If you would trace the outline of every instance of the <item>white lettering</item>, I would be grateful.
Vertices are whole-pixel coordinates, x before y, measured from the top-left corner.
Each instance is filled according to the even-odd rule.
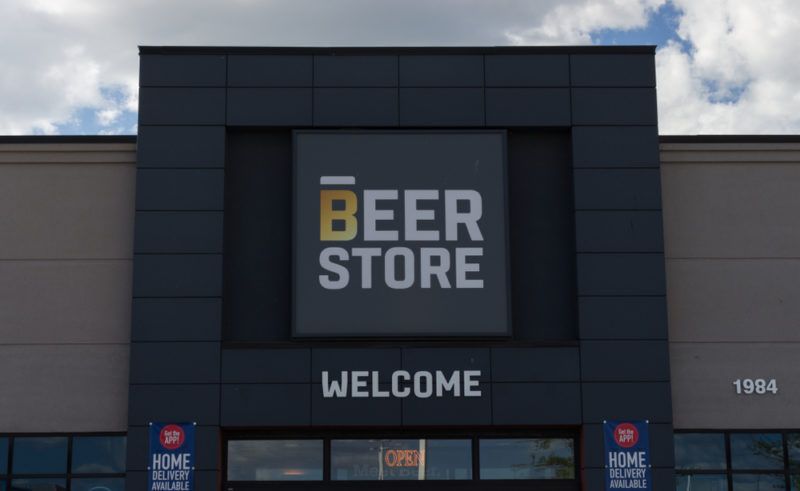
[[[330,247],[322,250],[320,254],[320,266],[331,273],[338,275],[338,279],[333,280],[330,275],[319,275],[320,285],[326,289],[335,290],[345,288],[349,282],[349,272],[347,268],[339,264],[332,262],[331,258],[335,257],[342,261],[348,260],[348,254],[345,249],[338,247]]]
[[[444,392],[452,391],[454,397],[459,397],[461,392],[460,377],[460,371],[454,371],[448,380],[444,373],[440,371],[436,371],[436,397],[442,397]]]
[[[372,258],[380,256],[381,252],[381,248],[352,248],[352,257],[361,257],[361,277],[362,275],[361,287],[365,289],[372,289]]]
[[[418,200],[439,200],[439,190],[407,190],[404,192],[405,206],[405,240],[424,241],[439,241],[439,231],[435,230],[419,230],[417,227],[419,221],[429,221],[434,220],[435,216],[434,210],[426,209],[418,209]]]
[[[467,273],[480,271],[480,263],[467,263],[467,257],[482,257],[483,253],[483,248],[456,248],[456,288],[484,288],[483,279],[467,278]]]
[[[450,255],[448,250],[444,248],[425,248],[421,248],[420,269],[421,288],[431,288],[431,279],[434,275],[437,279],[441,288],[452,288],[446,273],[450,270]],[[438,258],[438,264],[434,265],[432,261],[434,257]]]
[[[445,209],[446,241],[454,241],[458,240],[458,225],[461,224],[465,225],[471,241],[482,241],[483,237],[477,222],[482,217],[482,197],[476,190],[445,190]],[[458,211],[458,201],[467,201],[469,204],[469,211],[462,213]]]
[[[399,233],[395,230],[377,230],[377,221],[388,221],[394,219],[394,211],[390,209],[377,209],[377,201],[382,200],[398,200],[398,190],[364,190],[364,241],[397,241]]]
[[[413,285],[415,276],[414,271],[414,254],[409,248],[403,247],[394,247],[387,250],[385,257],[385,278],[387,286],[393,289],[405,289],[409,288]],[[396,275],[396,258],[403,257],[403,269],[404,271],[402,280],[399,280]]]
[[[414,374],[414,393],[416,397],[421,398],[428,398],[432,395],[433,391],[433,382],[432,373],[425,371],[419,371]],[[422,389],[422,380],[425,379],[425,390]]]
[[[322,376],[322,383],[323,397],[328,398],[336,397],[341,398],[347,396],[348,382],[348,375],[346,371],[341,371],[341,380],[329,380],[329,375],[328,371],[322,371],[321,378]]]
[[[464,397],[481,397],[482,393],[479,387],[480,383],[478,379],[481,375],[481,370],[464,370]]]

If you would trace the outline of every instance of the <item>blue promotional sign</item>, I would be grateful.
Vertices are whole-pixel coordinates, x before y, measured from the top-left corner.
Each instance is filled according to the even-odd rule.
[[[194,487],[195,431],[195,424],[191,423],[170,424],[162,423],[150,423],[149,432],[148,491],[193,491]]]
[[[604,421],[606,491],[617,490],[645,490],[652,491],[648,421]]]

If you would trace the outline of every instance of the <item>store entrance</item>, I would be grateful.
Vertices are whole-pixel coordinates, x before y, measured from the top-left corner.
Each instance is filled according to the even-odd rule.
[[[379,489],[388,491],[418,489],[454,490],[471,489],[576,491],[580,489],[576,448],[576,434],[571,432],[517,432],[507,434],[442,433],[392,434],[387,433],[285,436],[264,434],[228,435],[225,441],[225,478],[224,489],[229,491],[350,489],[357,490]]]

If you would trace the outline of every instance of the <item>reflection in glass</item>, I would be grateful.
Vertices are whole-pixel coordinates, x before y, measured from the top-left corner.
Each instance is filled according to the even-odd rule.
[[[800,434],[796,433],[786,434],[790,469],[800,469]]]
[[[232,481],[283,481],[290,480],[297,481],[322,480],[323,465],[323,445],[322,440],[238,440],[228,442],[228,463],[227,480]]]
[[[732,433],[730,437],[731,453],[731,465],[733,469],[782,469],[784,465],[782,438],[779,433]]]
[[[800,475],[794,475],[790,476],[791,491],[800,491]]]
[[[726,475],[696,474],[698,475],[676,475],[676,491],[728,491]]]
[[[725,445],[724,434],[720,433],[679,433],[674,435],[675,447],[675,461],[676,469],[706,470],[711,469],[726,469]]]
[[[72,473],[125,473],[126,440],[124,436],[92,436],[90,437],[74,437],[72,451]]]
[[[37,478],[33,479],[15,479],[11,481],[11,491],[62,491],[66,490],[66,480],[62,478]]]
[[[774,474],[734,474],[732,478],[733,486],[733,491],[786,491],[784,475]]]
[[[480,479],[575,479],[574,465],[575,465],[573,439],[539,438],[528,439],[480,439]]]
[[[15,437],[13,445],[13,472],[19,474],[65,474],[67,470],[67,437]],[[17,482],[15,479],[12,486]]]
[[[471,440],[422,439],[361,439],[357,440],[331,440],[331,480],[463,480],[472,478]]]
[[[0,437],[0,474],[7,474],[8,454],[8,438],[4,437]],[[3,481],[0,481],[0,491],[3,491]]]
[[[124,491],[125,487],[125,478],[75,478],[71,480],[71,491]]]

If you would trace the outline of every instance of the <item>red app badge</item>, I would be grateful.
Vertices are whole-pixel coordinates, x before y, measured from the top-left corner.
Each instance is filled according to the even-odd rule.
[[[178,425],[171,424],[164,427],[161,431],[159,437],[160,443],[166,450],[173,450],[179,448],[184,443],[185,437],[184,430]]]
[[[614,439],[619,446],[625,448],[629,448],[633,446],[638,442],[639,436],[638,431],[634,425],[629,423],[621,423],[614,428]]]

